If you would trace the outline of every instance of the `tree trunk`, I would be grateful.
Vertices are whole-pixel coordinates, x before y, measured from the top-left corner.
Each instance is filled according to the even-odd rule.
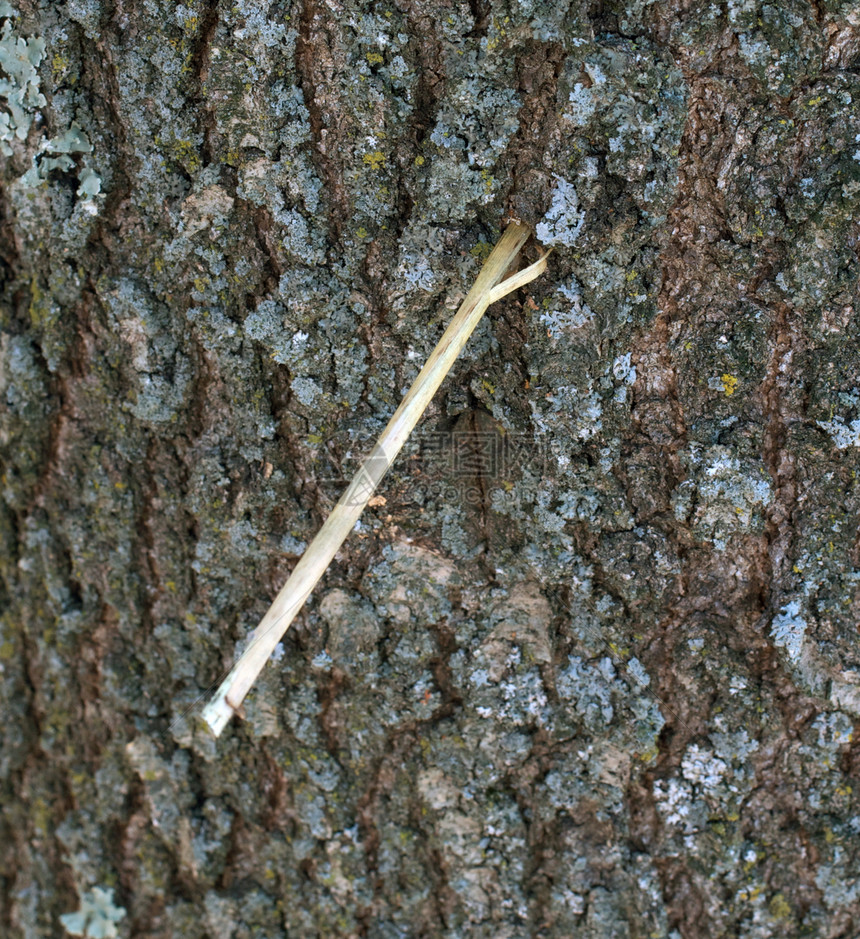
[[[241,937],[853,937],[860,934],[860,651],[860,379],[858,277],[860,234],[860,22],[856,5],[838,0],[578,1],[308,0],[3,0],[0,4],[2,384],[2,825],[0,931],[4,936]],[[214,741],[195,716],[391,414],[510,216],[521,217],[554,252],[542,278],[491,308],[398,463],[224,735]]]

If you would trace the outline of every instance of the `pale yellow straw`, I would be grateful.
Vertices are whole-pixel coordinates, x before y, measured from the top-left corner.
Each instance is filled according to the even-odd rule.
[[[507,228],[486,261],[469,293],[375,445],[255,630],[251,633],[247,646],[219,688],[214,698],[203,710],[203,717],[215,736],[219,735],[237,710],[272,653],[355,524],[380,481],[402,447],[489,305],[539,276],[545,270],[548,253],[520,272],[502,279],[532,232],[527,225],[514,220]]]

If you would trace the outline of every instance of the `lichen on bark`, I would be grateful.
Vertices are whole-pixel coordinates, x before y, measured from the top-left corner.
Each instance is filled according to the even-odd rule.
[[[246,937],[455,936],[851,936],[860,931],[857,623],[860,616],[858,273],[860,174],[860,24],[849,2],[729,3],[283,0],[20,0],[0,3],[0,358],[2,807],[0,932],[11,937],[61,936],[99,908],[120,936]],[[247,700],[246,716],[215,744],[195,723],[192,707],[229,664],[421,366],[509,214],[525,219],[554,250],[548,275],[487,315],[408,449]]]

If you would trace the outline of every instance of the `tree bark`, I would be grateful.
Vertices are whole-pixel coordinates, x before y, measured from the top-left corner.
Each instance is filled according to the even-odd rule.
[[[243,937],[851,937],[860,934],[860,651],[860,374],[858,292],[860,229],[860,21],[855,4],[829,0],[490,2],[307,0],[19,0],[0,3],[0,317],[2,781],[0,928],[4,936]],[[402,397],[510,216],[529,222],[553,252],[547,274],[490,310],[406,450],[225,734],[215,742],[195,717]]]

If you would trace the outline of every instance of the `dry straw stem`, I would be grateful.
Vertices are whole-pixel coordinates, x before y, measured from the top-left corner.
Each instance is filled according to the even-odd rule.
[[[531,228],[518,221],[512,221],[486,261],[472,287],[434,350],[368,456],[259,624],[251,634],[246,647],[202,715],[214,735],[218,736],[241,704],[268,659],[360,516],[376,487],[402,447],[489,305],[539,276],[545,270],[548,253],[520,272],[502,279],[531,234]]]

